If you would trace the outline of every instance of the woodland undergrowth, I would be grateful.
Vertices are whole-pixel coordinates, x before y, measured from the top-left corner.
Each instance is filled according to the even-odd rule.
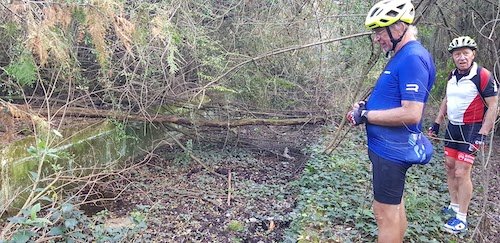
[[[371,166],[367,154],[367,149],[364,137],[359,129],[353,130],[342,142],[335,152],[330,155],[323,154],[320,148],[314,147],[310,149],[311,156],[300,179],[295,183],[300,187],[300,191],[293,221],[288,231],[287,242],[293,242],[295,238],[300,242],[322,242],[326,241],[341,242],[373,242],[376,238],[376,224],[371,208],[372,198],[371,175]],[[441,209],[449,203],[448,193],[446,183],[446,175],[443,160],[443,150],[441,144],[437,141],[433,158],[428,165],[420,166],[413,166],[408,170],[404,198],[409,225],[405,237],[405,242],[488,242],[487,233],[483,231],[488,228],[499,227],[495,224],[485,227],[479,222],[490,216],[483,214],[483,200],[489,196],[484,194],[487,183],[483,181],[488,169],[484,168],[486,160],[476,163],[474,179],[474,196],[469,209],[469,231],[464,235],[454,236],[442,231],[442,225],[448,220],[441,213]],[[486,207],[488,212],[494,207],[494,203],[488,203]]]

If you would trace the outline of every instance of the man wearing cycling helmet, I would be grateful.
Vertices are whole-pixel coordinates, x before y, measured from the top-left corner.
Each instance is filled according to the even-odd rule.
[[[483,144],[484,137],[490,133],[495,123],[498,99],[498,87],[489,71],[474,62],[477,46],[476,42],[468,36],[461,36],[452,40],[448,48],[456,67],[449,75],[446,88],[446,95],[442,102],[434,124],[429,129],[429,135],[434,137],[438,135],[440,126],[447,116],[448,120],[445,136],[445,167],[447,171],[447,181],[450,198],[450,205],[444,208],[443,212],[451,217],[444,226],[445,230],[451,233],[461,233],[467,231],[467,222],[466,217],[473,190],[471,175],[472,166],[477,152]]]
[[[414,164],[423,164],[428,162],[432,154],[432,146],[423,134],[421,121],[424,107],[435,79],[435,67],[432,56],[416,39],[416,27],[412,25],[416,13],[410,0],[385,0],[377,3],[370,9],[365,21],[365,26],[373,32],[373,41],[379,44],[390,59],[380,75],[368,100],[357,102],[347,116],[352,125],[366,124],[369,157],[372,164],[373,188],[374,197],[373,209],[378,228],[378,242],[402,242],[408,224],[404,207],[403,194],[407,170]]]

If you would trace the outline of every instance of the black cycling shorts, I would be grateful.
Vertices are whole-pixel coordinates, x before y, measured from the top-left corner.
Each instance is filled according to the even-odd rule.
[[[477,123],[462,125],[454,125],[449,122],[446,129],[444,147],[452,149],[465,153],[472,154],[476,151],[471,147],[475,140],[480,136],[478,133],[481,128],[482,123]]]
[[[473,164],[475,159],[476,153],[479,148],[474,145],[475,140],[481,138],[479,137],[483,135],[478,134],[479,131],[482,125],[481,123],[477,123],[464,125],[455,125],[448,123],[445,136],[445,140],[444,144],[445,148],[445,156],[450,157],[458,161],[467,162],[465,163]]]
[[[404,188],[406,175],[406,171],[411,167],[411,164],[402,164],[395,162],[387,160],[381,157],[369,150],[368,152],[369,158],[372,163],[373,188],[374,198],[377,202],[394,205],[400,204],[402,199]]]

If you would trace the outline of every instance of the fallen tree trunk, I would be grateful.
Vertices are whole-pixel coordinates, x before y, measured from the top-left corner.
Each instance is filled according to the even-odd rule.
[[[183,117],[171,115],[164,115],[156,114],[152,116],[140,114],[126,114],[123,112],[82,108],[64,108],[52,114],[52,113],[45,109],[39,109],[37,113],[43,116],[65,117],[63,116],[98,118],[111,118],[120,120],[152,122],[155,123],[171,123],[179,125],[192,126],[217,127],[235,127],[253,125],[261,125],[284,126],[311,124],[320,124],[325,122],[325,117],[316,116],[293,118],[283,118],[279,119],[273,118],[246,118],[231,120],[218,120],[196,119],[191,119]]]

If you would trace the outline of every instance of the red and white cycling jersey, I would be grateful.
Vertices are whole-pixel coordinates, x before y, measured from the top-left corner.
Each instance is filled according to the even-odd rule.
[[[447,115],[450,122],[455,125],[461,125],[482,122],[486,109],[484,98],[494,96],[496,96],[498,92],[497,84],[488,70],[478,65],[474,62],[468,74],[462,75],[458,74],[458,70],[456,69],[451,72],[447,85],[446,94],[447,92]]]

